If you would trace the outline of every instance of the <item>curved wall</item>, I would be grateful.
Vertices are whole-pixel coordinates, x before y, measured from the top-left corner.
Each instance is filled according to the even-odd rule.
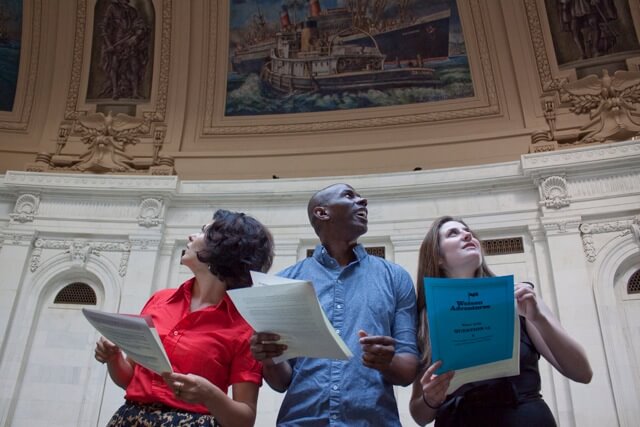
[[[546,153],[526,154],[517,161],[439,170],[324,178],[232,181],[216,180],[183,180],[166,176],[146,177],[126,175],[55,174],[8,171],[0,181],[0,332],[0,387],[8,392],[0,396],[1,424],[17,426],[29,422],[28,414],[15,405],[22,390],[41,389],[39,406],[53,413],[62,409],[55,399],[67,387],[89,388],[97,400],[94,405],[76,409],[78,425],[103,425],[122,400],[122,392],[108,380],[103,366],[91,359],[96,332],[74,329],[77,355],[68,360],[69,372],[83,372],[83,377],[57,377],[46,383],[28,374],[32,359],[44,366],[56,367],[59,359],[35,354],[34,339],[46,340],[48,328],[43,330],[42,319],[50,319],[49,307],[41,295],[45,285],[57,277],[98,277],[103,290],[97,289],[101,308],[126,313],[137,313],[152,291],[181,284],[190,274],[178,261],[189,234],[208,221],[216,208],[244,211],[257,217],[271,229],[277,246],[273,272],[299,260],[317,242],[306,216],[306,203],[313,192],[334,182],[347,181],[369,200],[369,231],[360,241],[366,246],[384,246],[387,257],[415,275],[419,245],[431,220],[445,213],[464,217],[483,239],[522,238],[524,253],[488,256],[488,262],[497,273],[513,273],[517,279],[535,281],[537,291],[558,315],[565,328],[585,347],[595,373],[590,385],[571,383],[544,362],[540,362],[544,396],[561,426],[633,425],[638,415],[639,382],[640,353],[630,325],[638,324],[637,295],[629,295],[620,281],[638,267],[640,247],[637,230],[640,219],[640,141],[630,141]],[[257,426],[273,426],[281,397],[264,385],[261,390]],[[408,413],[409,388],[396,389],[403,425],[414,425]]]
[[[225,110],[225,101],[232,91],[229,47],[238,41],[230,30],[231,1],[136,0],[132,3],[147,20],[153,42],[146,71],[150,78],[150,97],[142,99],[90,99],[96,91],[93,83],[101,71],[92,57],[99,56],[95,26],[104,18],[104,0],[24,0],[22,51],[16,98],[12,111],[0,113],[0,170],[69,171],[117,171],[121,160],[133,157],[128,172],[175,173],[182,179],[254,179],[357,175],[516,161],[526,152],[566,147],[584,136],[579,127],[589,124],[589,115],[573,113],[569,93],[560,89],[564,81],[573,82],[589,74],[602,74],[602,69],[638,71],[639,57],[640,6],[637,2],[617,0],[621,18],[611,24],[617,32],[630,36],[629,47],[620,42],[608,55],[559,64],[557,55],[572,48],[570,35],[557,31],[555,3],[541,0],[511,2],[453,1],[432,0],[433,5],[446,5],[459,16],[474,94],[450,99],[385,106],[384,102],[374,107],[285,114],[232,115]],[[95,123],[96,113],[125,113],[141,121],[122,148],[119,142],[107,147],[101,165],[92,141],[81,139],[105,124]],[[607,135],[607,142],[629,138],[628,134]],[[545,130],[541,140],[532,145],[532,133]],[[248,87],[246,96],[255,95],[256,87]],[[323,12],[335,2],[324,0]],[[319,102],[335,95],[321,94]],[[149,171],[150,164],[162,167]],[[267,96],[264,109],[270,108]]]

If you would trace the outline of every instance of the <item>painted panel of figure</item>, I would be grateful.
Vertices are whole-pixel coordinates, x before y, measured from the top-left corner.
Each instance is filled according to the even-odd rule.
[[[474,92],[456,0],[229,0],[230,4],[229,60],[225,116],[242,116],[313,112],[422,103],[475,96]]]
[[[15,99],[19,69],[22,28],[22,22],[23,4],[22,0],[0,0],[0,111],[12,111]]]
[[[634,26],[628,0],[545,0],[549,22],[558,64],[561,68],[566,68],[595,66],[617,61],[622,63],[624,58],[640,54],[640,44]],[[623,69],[625,64],[620,64]]]
[[[98,0],[95,6],[90,73],[87,94],[87,102],[100,102],[117,100],[128,103],[141,103],[150,101],[152,79],[155,19],[155,10],[151,0]]]

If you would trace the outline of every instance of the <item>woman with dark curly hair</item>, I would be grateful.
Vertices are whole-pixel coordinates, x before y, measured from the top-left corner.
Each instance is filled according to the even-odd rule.
[[[202,230],[189,236],[187,247],[182,256],[182,264],[190,268],[194,276],[176,289],[167,289],[156,292],[146,303],[141,314],[151,316],[172,365],[174,373],[155,374],[123,355],[119,348],[102,336],[96,344],[95,357],[100,363],[106,363],[111,377],[116,384],[126,390],[126,402],[114,415],[107,426],[180,425],[217,426],[252,426],[255,422],[258,391],[262,381],[261,364],[254,359],[249,349],[249,339],[253,330],[240,315],[226,293],[228,289],[251,286],[250,270],[265,272],[270,268],[273,258],[273,240],[271,234],[260,222],[242,213],[218,210],[209,224],[203,226]],[[227,395],[229,385],[232,389],[232,398]]]

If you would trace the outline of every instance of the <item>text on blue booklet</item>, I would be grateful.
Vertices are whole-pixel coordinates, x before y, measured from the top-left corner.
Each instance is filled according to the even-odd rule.
[[[443,364],[436,373],[440,373],[498,361],[512,357],[514,330],[514,277],[510,275],[504,276],[462,279],[436,278],[424,278],[429,333],[432,349],[432,362],[442,360]]]

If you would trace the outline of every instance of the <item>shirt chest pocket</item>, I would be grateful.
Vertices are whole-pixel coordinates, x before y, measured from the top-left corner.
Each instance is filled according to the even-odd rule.
[[[390,335],[392,331],[395,309],[395,301],[385,295],[378,293],[377,294],[371,293],[357,299],[352,302],[354,308],[358,313],[358,322],[369,335]]]

